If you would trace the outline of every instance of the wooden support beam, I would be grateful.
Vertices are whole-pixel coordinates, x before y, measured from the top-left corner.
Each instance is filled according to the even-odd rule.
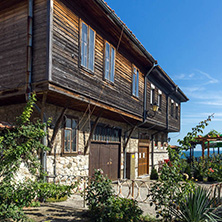
[[[123,150],[125,150],[132,135],[132,134],[136,128],[138,126],[134,126],[131,130],[126,142],[124,145]]]
[[[84,156],[86,154],[90,143],[94,132],[98,123],[99,120],[103,112],[102,110],[99,115],[97,117],[94,124],[93,125],[93,126],[90,133],[89,138],[84,148]]]
[[[51,148],[52,148],[57,134],[61,125],[63,118],[67,109],[68,108],[64,107],[60,115],[55,124],[54,131],[53,129],[53,134],[48,146]]]
[[[208,140],[208,159],[210,155],[210,147],[209,149],[210,145]]]
[[[205,148],[204,143],[204,139],[202,142],[202,157],[204,160],[204,150]]]

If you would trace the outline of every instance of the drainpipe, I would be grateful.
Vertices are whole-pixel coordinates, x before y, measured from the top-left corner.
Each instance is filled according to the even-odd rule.
[[[149,71],[147,73],[144,78],[144,103],[143,118],[143,122],[147,121],[146,120],[146,115],[147,101],[147,79],[150,74],[155,67],[155,63],[153,63],[153,65]]]
[[[30,98],[32,90],[32,84],[33,66],[33,15],[34,9],[33,11],[34,0],[28,0],[28,25],[27,30],[28,34],[27,39],[27,83],[27,90],[26,88],[27,95],[26,100],[28,100]],[[46,151],[43,151],[41,159],[41,161],[43,172],[45,175],[46,169]],[[43,140],[42,141],[43,145],[47,146],[47,136],[44,136]],[[35,104],[34,106],[37,110],[40,114],[41,112],[41,111],[39,107]],[[45,119],[45,114],[42,115],[44,115],[43,122],[46,123],[47,121],[46,117]],[[46,133],[46,125],[44,128],[44,132]],[[43,177],[44,181],[46,181],[46,176]]]
[[[30,94],[32,90],[32,80],[33,62],[33,0],[28,0],[28,20],[27,35],[27,83],[27,88],[26,90],[28,94],[28,97],[30,97]],[[28,99],[30,98],[25,98]]]

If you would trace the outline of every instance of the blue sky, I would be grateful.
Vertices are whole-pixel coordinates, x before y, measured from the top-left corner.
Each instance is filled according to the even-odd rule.
[[[177,140],[183,138],[186,134],[193,127],[213,113],[215,113],[214,118],[206,129],[204,133],[214,129],[222,133],[222,0],[131,0],[105,0],[108,4],[135,35],[158,62],[158,63],[179,86],[190,100],[182,105],[181,132],[168,134],[171,139],[171,144],[177,144]]]

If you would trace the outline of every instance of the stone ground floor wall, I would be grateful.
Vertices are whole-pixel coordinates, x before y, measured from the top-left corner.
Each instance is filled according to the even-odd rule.
[[[86,155],[84,155],[84,148],[88,141],[91,129],[91,123],[94,122],[97,117],[86,112],[80,112],[73,110],[67,110],[66,115],[71,116],[78,119],[78,135],[77,139],[78,147],[78,151],[72,155],[66,155],[63,151],[63,136],[64,124],[62,123],[56,136],[53,148],[47,155],[47,170],[49,175],[59,174],[66,175],[70,174],[82,176],[86,176],[89,175],[89,159],[90,145],[88,148]],[[120,154],[120,177],[124,178],[124,152],[123,147],[133,126],[125,122],[114,121],[106,118],[100,118],[99,123],[106,124],[112,127],[117,127],[121,129],[120,142],[121,151]],[[138,144],[140,138],[151,139],[151,135],[157,132],[157,131],[145,129],[137,128],[133,133],[126,148],[126,153],[134,153],[135,163],[135,178],[138,178]],[[155,141],[153,142],[154,150],[154,166],[158,168],[158,162],[168,158],[167,150],[166,149],[167,133],[160,132],[155,137]],[[0,107],[0,121],[4,121],[12,123],[15,119],[15,117],[20,115],[25,104],[20,105],[15,105]],[[48,130],[49,134],[48,139],[51,139],[56,122],[64,108],[48,104],[45,109],[46,118],[51,118],[52,120],[50,128]],[[29,175],[23,165],[22,167],[20,178],[23,178],[22,174]],[[152,164],[151,157],[151,143],[150,141],[149,151],[150,153],[149,157],[150,169]],[[35,110],[33,119],[40,117],[39,113]]]

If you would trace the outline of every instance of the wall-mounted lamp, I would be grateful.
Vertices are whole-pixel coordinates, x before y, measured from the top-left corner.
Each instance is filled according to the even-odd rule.
[[[152,111],[148,110],[146,110],[146,117],[152,118],[156,115],[156,111],[157,112],[159,107],[156,102],[152,105]]]

